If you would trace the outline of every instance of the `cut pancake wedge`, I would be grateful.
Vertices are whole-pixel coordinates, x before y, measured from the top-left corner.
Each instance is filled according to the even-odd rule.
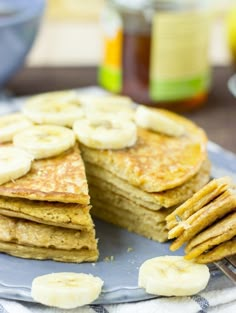
[[[97,242],[95,239],[95,234],[93,229],[89,231],[82,231],[40,224],[20,219],[13,218],[0,215],[0,226],[1,230],[0,235],[0,239],[1,245],[6,244],[21,246],[27,248],[28,246],[32,258],[43,258],[42,252],[45,259],[54,258],[53,253],[52,255],[53,250],[58,250],[63,251],[61,257],[63,260],[63,252],[71,252],[71,256],[73,255],[73,251],[77,252],[81,251],[97,251]],[[41,255],[37,255],[37,251],[41,251]],[[24,253],[23,257],[27,257],[27,253]],[[36,253],[34,257],[33,253],[34,248]],[[18,251],[11,251],[11,254],[16,255],[13,253]],[[56,256],[58,260],[58,255],[56,255]],[[47,251],[49,252],[47,256]]]
[[[9,216],[14,217],[22,218],[28,220],[34,221],[39,223],[63,227],[67,228],[82,229],[88,230],[93,228],[93,223],[89,212],[90,210],[90,206],[83,205],[77,204],[56,202],[40,201],[34,201],[26,199],[17,198],[5,197],[0,196],[0,214]]]
[[[40,160],[34,160],[31,170],[24,176],[16,180],[0,185],[0,251],[13,255],[25,258],[42,259],[51,259],[66,262],[73,262],[96,261],[98,257],[97,242],[93,223],[90,214],[90,198],[88,194],[88,188],[84,165],[78,145],[77,145],[58,156]]]
[[[232,190],[226,190],[224,193],[189,217],[185,222],[186,226],[183,232],[179,233],[179,231],[174,233],[175,229],[169,232],[169,238],[177,237],[170,247],[171,250],[174,251],[180,247],[186,242],[190,240],[199,233],[205,228],[229,213],[236,207],[236,192]]]
[[[27,246],[22,245],[13,243],[1,242],[0,240],[0,251],[16,257],[25,258],[44,260],[53,260],[63,262],[70,262],[77,263],[88,262],[92,262],[96,261],[98,257],[98,253],[97,249],[93,250],[86,249],[74,250],[64,250],[49,248],[43,248]]]
[[[169,229],[168,238],[176,238],[170,246],[170,250],[174,251],[178,249],[186,243],[185,251],[186,253],[185,258],[189,260],[194,260],[200,263],[210,263],[232,255],[236,252],[236,244],[235,240],[236,232],[236,188],[229,177],[223,177],[211,181],[191,198],[182,205],[174,210],[166,219],[169,223],[167,223],[167,228]],[[174,221],[174,217],[179,217],[175,219],[178,224],[172,227],[170,222]]]
[[[58,156],[40,160],[35,160],[32,165],[31,171],[26,175],[14,181],[6,183],[0,186],[0,195],[2,196],[22,198],[33,200],[49,201],[53,201],[69,203],[89,204],[88,188],[85,174],[84,165],[80,155],[80,151],[76,145],[75,147],[65,152]]]
[[[236,211],[235,213],[230,214],[224,218],[219,222],[208,228],[199,234],[189,242],[184,251],[188,254],[184,257],[187,259],[192,259],[197,257],[206,251],[208,251],[218,245],[222,243],[231,239],[236,236]]]
[[[214,179],[205,186],[180,206],[171,214],[167,218],[167,226],[169,230],[170,230],[176,226],[180,229],[182,224],[179,224],[178,217],[181,221],[185,221],[189,217],[218,196],[222,194],[229,187],[231,183],[231,179],[228,177],[223,177],[219,179]]]
[[[236,238],[234,238],[230,240],[223,243],[211,250],[206,253],[202,254],[195,259],[196,262],[199,263],[205,264],[214,262],[222,259],[225,257],[231,256],[236,254]]]

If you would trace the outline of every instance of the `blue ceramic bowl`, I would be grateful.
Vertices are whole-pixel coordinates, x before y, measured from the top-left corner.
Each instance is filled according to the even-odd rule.
[[[13,75],[20,67],[24,62],[26,56],[29,51],[36,36],[44,9],[45,4],[45,0],[0,0],[0,87],[2,87]]]

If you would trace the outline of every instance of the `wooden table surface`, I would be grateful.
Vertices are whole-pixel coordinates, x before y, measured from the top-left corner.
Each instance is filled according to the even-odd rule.
[[[232,73],[232,69],[225,67],[217,67],[213,69],[213,82],[210,94],[207,103],[201,108],[185,115],[187,116],[203,128],[204,128],[208,135],[209,139],[236,153],[236,100],[229,92],[227,88],[227,81]],[[96,85],[96,67],[65,68],[55,68],[26,68],[20,71],[10,82],[7,87],[9,89],[16,95],[21,95],[32,94],[46,91],[80,87]]]

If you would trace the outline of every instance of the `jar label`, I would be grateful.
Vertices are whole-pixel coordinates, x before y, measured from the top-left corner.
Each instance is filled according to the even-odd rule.
[[[176,12],[174,13],[156,13],[153,19],[152,36],[151,53],[150,76],[150,84],[149,88],[150,98],[155,101],[179,100],[191,97],[207,90],[209,86],[209,61],[208,56],[209,18],[209,14],[198,12]]]
[[[122,22],[120,17],[115,10],[108,7],[104,11],[102,17],[102,22],[104,38],[104,51],[103,56],[102,65],[99,69],[99,81],[103,87],[113,92],[121,92],[121,75],[122,41]]]

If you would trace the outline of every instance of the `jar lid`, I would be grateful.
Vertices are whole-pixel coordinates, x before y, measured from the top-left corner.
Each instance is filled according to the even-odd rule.
[[[204,0],[198,1],[200,0],[127,0],[111,0],[109,1],[120,8],[120,9],[129,10],[135,11],[140,10],[147,8],[163,9],[164,10],[168,9],[173,10],[187,9],[192,8],[196,8],[196,5],[203,5],[201,4],[205,1]]]
[[[137,10],[141,9],[150,4],[152,1],[148,0],[128,0],[130,1],[124,0],[111,0],[110,2],[114,3],[116,5],[125,9],[130,9]]]

